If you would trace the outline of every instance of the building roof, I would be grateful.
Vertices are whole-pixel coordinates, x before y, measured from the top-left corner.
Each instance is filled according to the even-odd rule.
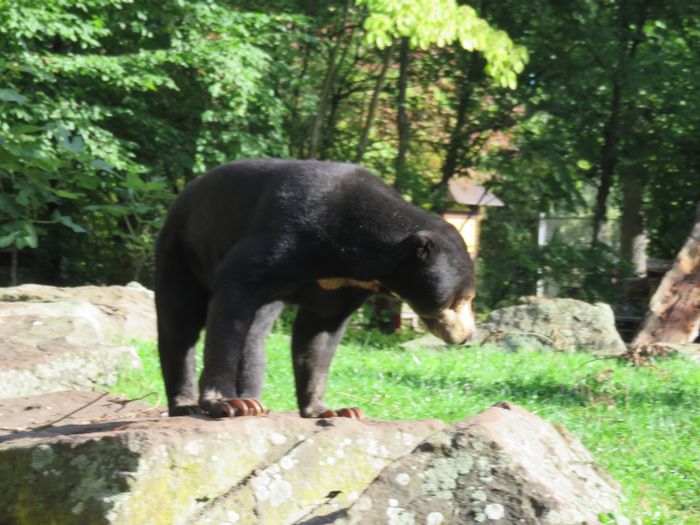
[[[490,206],[504,206],[504,203],[492,193],[488,191],[482,186],[467,177],[460,177],[456,178],[451,178],[448,182],[448,191],[453,200],[459,204],[467,205]]]

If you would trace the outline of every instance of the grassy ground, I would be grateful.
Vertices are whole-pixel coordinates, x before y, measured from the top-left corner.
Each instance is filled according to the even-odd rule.
[[[623,486],[627,499],[625,511],[636,524],[700,524],[700,367],[682,358],[665,359],[650,367],[634,368],[613,360],[596,360],[589,355],[533,352],[506,353],[493,349],[471,349],[404,351],[394,345],[355,334],[339,351],[333,365],[327,400],[331,406],[360,406],[369,417],[392,419],[437,418],[450,422],[467,417],[502,399],[514,402],[552,422],[563,425],[580,438],[598,460]],[[268,341],[268,369],[264,401],[272,411],[295,410],[295,406],[288,337],[273,334]],[[145,369],[121,381],[115,390],[134,398],[153,392],[146,400],[164,405],[155,345],[149,342],[140,346]]]

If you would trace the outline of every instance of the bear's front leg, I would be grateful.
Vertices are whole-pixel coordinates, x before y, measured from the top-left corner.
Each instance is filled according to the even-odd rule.
[[[307,418],[345,417],[359,419],[364,417],[361,410],[356,407],[333,410],[326,405],[323,400],[332,358],[352,313],[370,295],[363,291],[346,289],[330,292],[322,292],[323,299],[311,307],[307,305],[300,306],[294,323],[292,339],[292,354],[298,404],[301,416]]]

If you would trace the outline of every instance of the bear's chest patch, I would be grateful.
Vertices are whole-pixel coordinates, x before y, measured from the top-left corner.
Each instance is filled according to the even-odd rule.
[[[372,291],[376,293],[380,291],[382,285],[377,281],[363,281],[347,278],[327,278],[317,280],[318,285],[323,289],[328,290],[335,290],[343,287],[350,286],[358,287]]]

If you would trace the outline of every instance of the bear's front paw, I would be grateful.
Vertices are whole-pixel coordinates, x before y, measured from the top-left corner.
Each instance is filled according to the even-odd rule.
[[[269,412],[265,406],[258,400],[251,398],[231,398],[227,399],[222,399],[213,403],[211,407],[208,411],[211,417],[218,418],[246,416],[259,416],[268,414]]]

